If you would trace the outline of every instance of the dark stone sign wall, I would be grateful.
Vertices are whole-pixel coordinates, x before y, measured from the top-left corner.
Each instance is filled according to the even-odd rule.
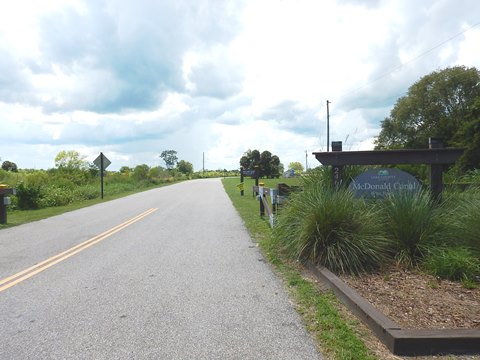
[[[401,170],[393,168],[382,168],[380,169],[370,169],[356,177],[350,184],[349,188],[357,197],[374,198],[384,198],[390,194],[396,192],[401,192],[405,191],[413,193],[419,192],[421,189],[421,183],[413,176]]]

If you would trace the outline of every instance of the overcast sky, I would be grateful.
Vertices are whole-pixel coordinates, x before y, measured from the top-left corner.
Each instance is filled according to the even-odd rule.
[[[203,152],[207,169],[239,168],[239,159],[247,149],[268,150],[277,155],[286,166],[294,160],[304,163],[307,151],[309,166],[319,165],[310,153],[326,150],[326,101],[330,100],[330,140],[343,140],[345,150],[372,149],[373,138],[379,134],[381,121],[388,115],[396,100],[419,78],[433,71],[456,65],[480,67],[480,1],[476,0],[247,0],[243,1],[201,0],[14,0],[0,3],[0,158],[17,163],[19,168],[52,168],[56,154],[62,150],[77,150],[91,162],[102,151],[112,161],[111,170],[145,163],[151,166],[164,165],[158,156],[165,149],[176,149],[179,158],[193,163],[195,170],[201,170]]]

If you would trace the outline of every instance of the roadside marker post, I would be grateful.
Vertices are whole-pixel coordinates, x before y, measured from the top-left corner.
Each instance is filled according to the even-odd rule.
[[[100,169],[101,187],[101,197],[103,200],[104,196],[104,172],[107,167],[111,164],[111,162],[101,151],[100,155],[92,162]]]

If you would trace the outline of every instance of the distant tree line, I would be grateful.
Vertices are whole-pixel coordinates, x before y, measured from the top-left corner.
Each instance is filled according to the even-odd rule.
[[[47,170],[18,169],[16,164],[10,161],[3,161],[0,171],[0,182],[17,189],[17,194],[11,197],[13,202],[8,211],[19,209],[24,210],[66,205],[73,202],[93,199],[100,196],[99,185],[99,169],[92,163],[87,161],[85,156],[74,150],[61,150],[54,159],[55,167]],[[105,192],[107,196],[156,186],[167,183],[195,178],[208,177],[238,176],[238,170],[228,171],[224,169],[214,170],[207,170],[195,173],[191,163],[184,160],[178,161],[176,150],[165,150],[160,157],[165,161],[166,167],[141,164],[134,167],[123,166],[117,171],[105,171]]]

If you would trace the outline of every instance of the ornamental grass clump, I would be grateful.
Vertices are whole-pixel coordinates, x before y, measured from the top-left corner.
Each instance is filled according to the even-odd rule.
[[[450,216],[451,228],[450,236],[454,243],[463,245],[470,248],[476,255],[480,257],[480,187],[474,187],[462,193],[457,195],[452,202]]]
[[[350,191],[343,189],[333,190],[324,174],[320,172],[305,177],[303,191],[292,195],[288,204],[280,213],[277,224],[274,230],[276,237],[283,243],[286,250],[290,255],[299,260],[308,260],[325,267],[336,273],[343,273],[358,274],[376,268],[386,260],[388,243],[383,233],[378,213],[374,207],[368,206],[361,200],[355,199]]]
[[[409,266],[414,266],[425,257],[430,247],[436,243],[441,243],[444,237],[443,231],[448,224],[443,224],[440,215],[441,211],[435,207],[429,192],[425,191],[418,193],[405,192],[396,192],[382,201],[384,202],[379,203],[383,216],[384,231],[393,243],[392,251],[395,259],[400,263]]]

